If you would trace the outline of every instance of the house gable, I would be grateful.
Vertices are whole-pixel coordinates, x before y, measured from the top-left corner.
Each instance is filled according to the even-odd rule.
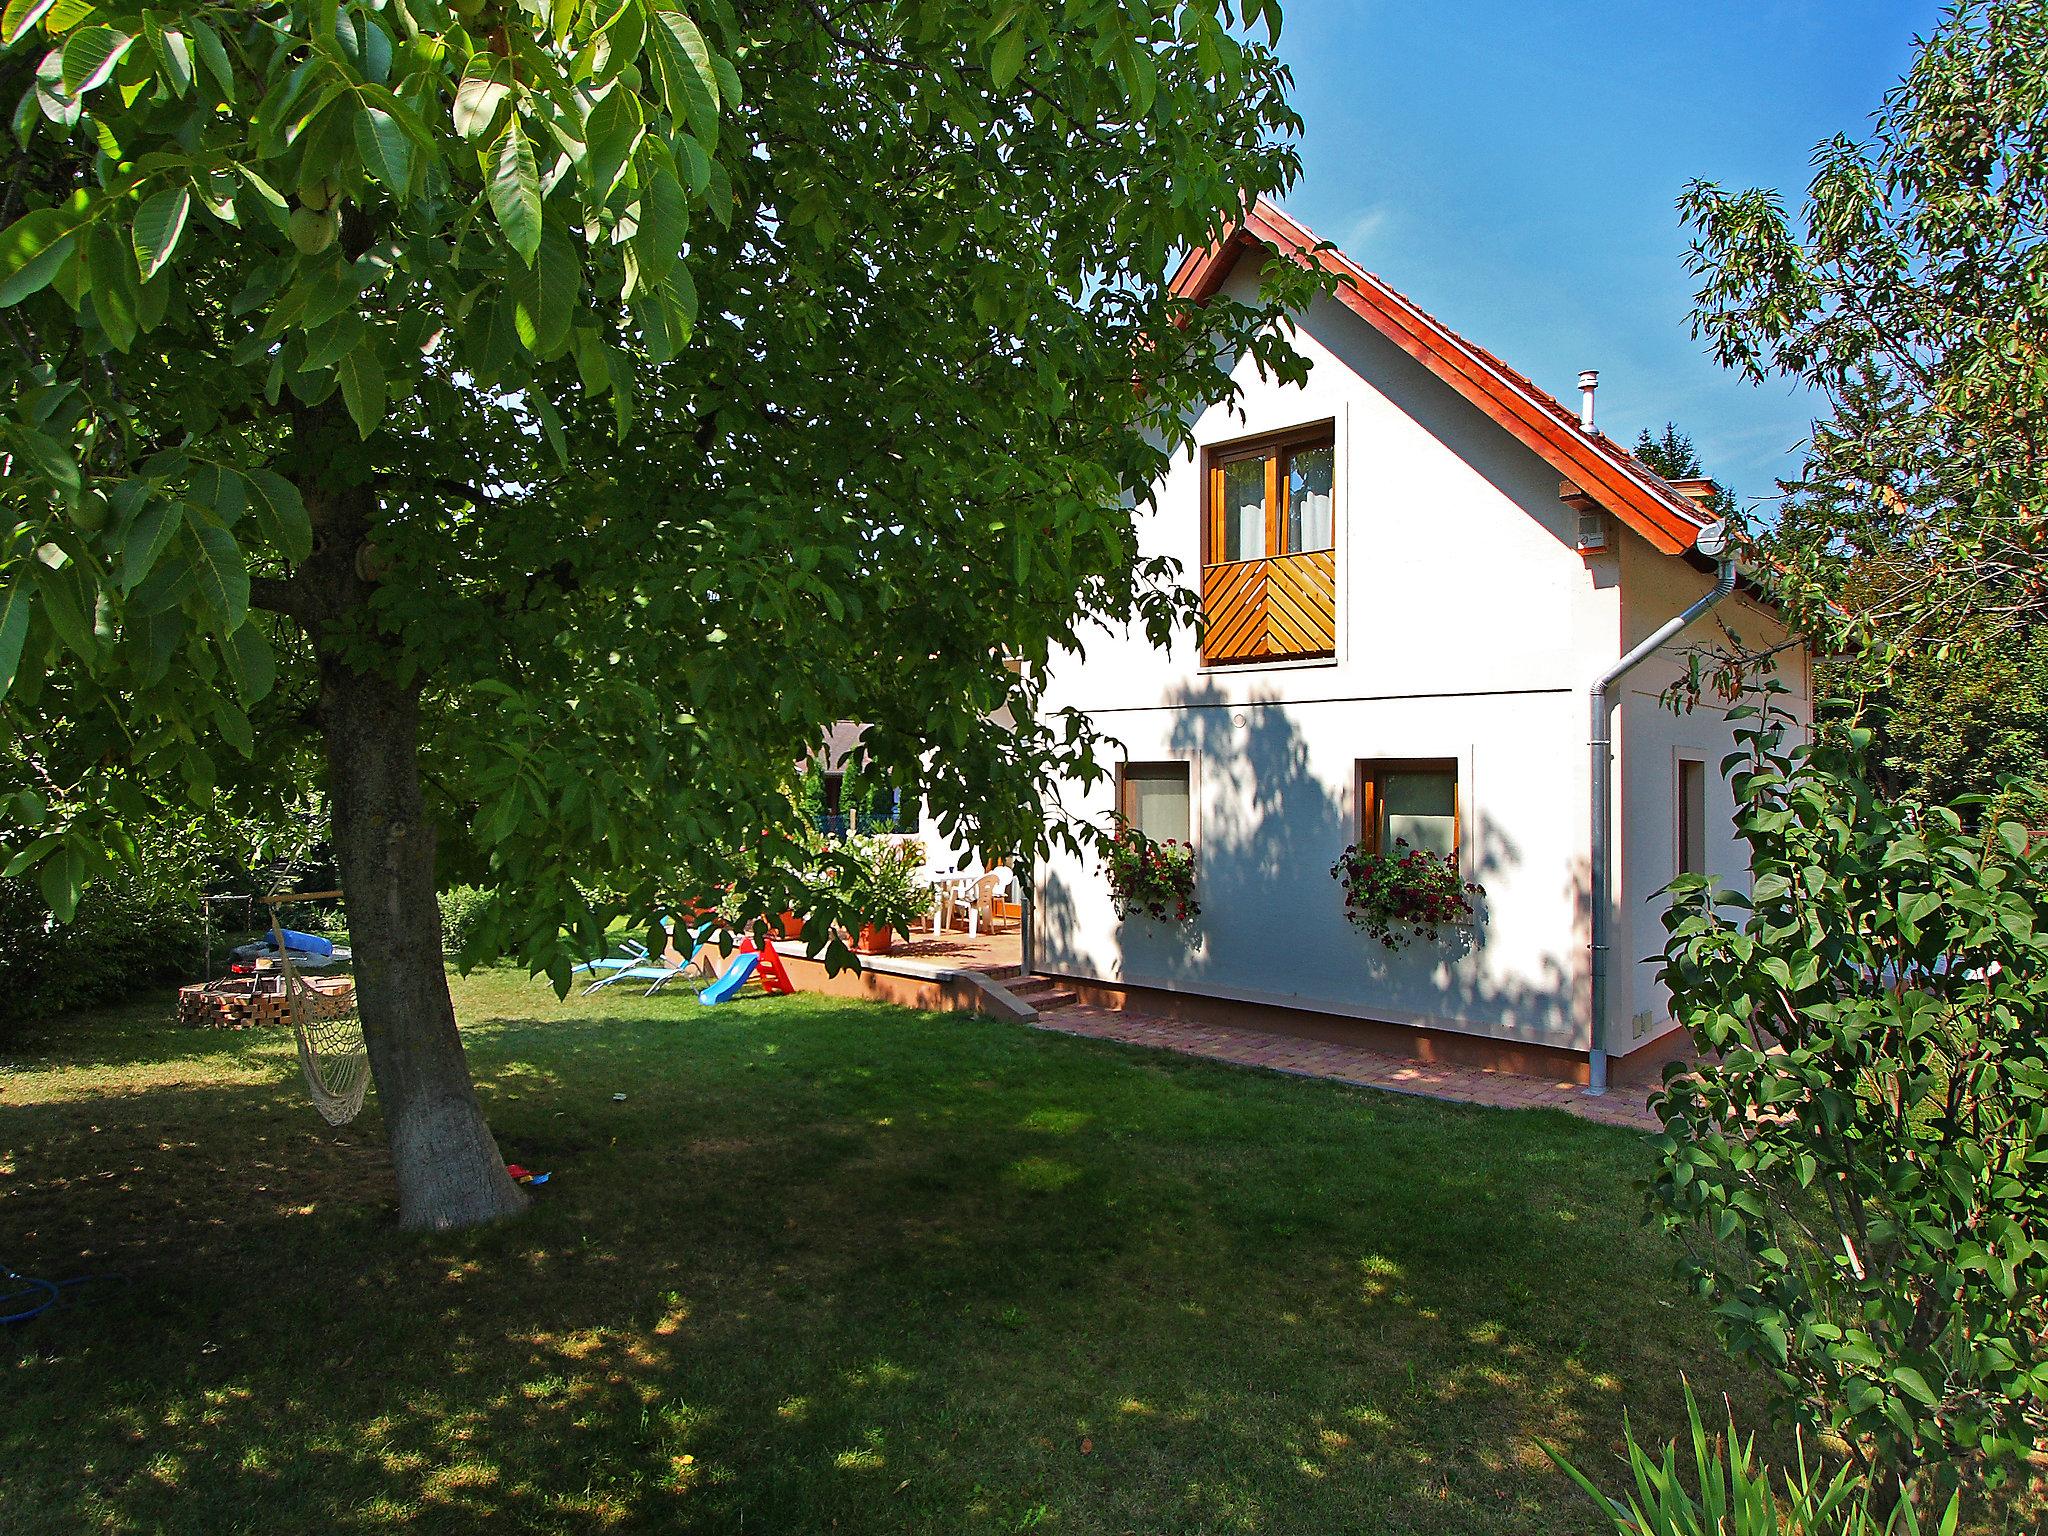
[[[1218,291],[1245,254],[1260,245],[1335,275],[1337,300],[1556,470],[1565,480],[1664,555],[1688,553],[1711,520],[1683,494],[1602,433],[1586,431],[1558,401],[1485,350],[1470,343],[1261,198],[1236,230],[1212,247],[1188,256],[1172,280],[1174,293],[1204,303]]]

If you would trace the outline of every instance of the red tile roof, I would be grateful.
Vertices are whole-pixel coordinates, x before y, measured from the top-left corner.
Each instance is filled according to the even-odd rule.
[[[1173,292],[1200,302],[1215,294],[1245,251],[1261,244],[1336,275],[1339,300],[1661,552],[1674,555],[1688,552],[1712,517],[1623,447],[1601,433],[1582,430],[1577,414],[1491,353],[1466,340],[1261,198],[1240,226],[1218,244],[1188,256],[1172,281]]]

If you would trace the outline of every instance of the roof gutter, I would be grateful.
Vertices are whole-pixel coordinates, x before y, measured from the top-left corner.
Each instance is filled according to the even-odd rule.
[[[1627,673],[1678,635],[1732,593],[1737,579],[1737,566],[1725,526],[1717,521],[1701,531],[1695,544],[1700,553],[1717,561],[1716,581],[1710,591],[1625,654],[1590,687],[1591,840],[1590,845],[1590,943],[1591,1019],[1588,1094],[1603,1095],[1608,1085],[1609,940],[1612,924],[1612,746],[1610,689]]]

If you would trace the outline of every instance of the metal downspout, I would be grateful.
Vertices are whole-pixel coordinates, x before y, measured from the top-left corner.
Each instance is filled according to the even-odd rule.
[[[1019,881],[1020,903],[1020,979],[1027,979],[1035,975],[1035,903],[1036,869],[1035,857],[1026,857],[1023,861],[1022,877]]]
[[[1695,543],[1700,552],[1717,561],[1717,580],[1709,592],[1628,652],[1592,684],[1590,691],[1591,842],[1590,847],[1590,946],[1591,1018],[1588,1094],[1603,1095],[1608,1085],[1609,936],[1611,927],[1612,873],[1612,750],[1610,689],[1622,676],[1665,645],[1730,594],[1738,576],[1724,526],[1718,522],[1701,531]]]

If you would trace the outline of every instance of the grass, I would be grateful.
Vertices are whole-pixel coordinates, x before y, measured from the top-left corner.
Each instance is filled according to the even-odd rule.
[[[801,997],[702,1009],[688,996],[557,1001],[544,985],[494,971],[455,983],[472,1062],[507,1157],[554,1173],[529,1218],[478,1234],[420,1237],[395,1231],[375,1096],[356,1126],[331,1132],[307,1106],[284,1038],[179,1031],[165,999],[66,1019],[0,1050],[0,1263],[49,1276],[98,1272],[65,1310],[0,1333],[0,1532],[472,1531],[484,1516],[500,1531],[1071,1533],[1595,1532],[1601,1526],[1533,1442],[1541,1435],[1605,1477],[1627,1407],[1646,1437],[1682,1427],[1681,1371],[1706,1398],[1733,1387],[1745,1423],[1764,1411],[1668,1278],[1670,1251],[1639,1219],[1640,1138],[1554,1113],[1476,1110],[1223,1067],[980,1021]]]

